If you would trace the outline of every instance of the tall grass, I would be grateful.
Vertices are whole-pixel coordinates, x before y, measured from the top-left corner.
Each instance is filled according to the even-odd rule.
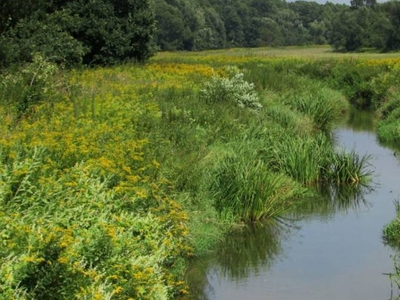
[[[395,147],[395,148],[400,149],[400,92],[393,92],[390,96],[388,100],[382,106],[378,112],[379,114],[380,121],[377,127],[377,132],[379,140],[384,143],[388,144]]]
[[[242,220],[257,221],[262,219],[275,217],[281,215],[291,207],[291,200],[303,194],[306,191],[284,174],[272,171],[261,159],[246,152],[236,152],[235,154],[227,155],[218,162],[213,174],[214,179],[211,184],[210,189],[215,202],[216,209],[221,212],[230,211],[235,215],[239,216]]]
[[[353,150],[349,152],[343,150],[335,152],[332,158],[331,165],[329,172],[329,180],[338,184],[366,184],[371,177],[373,173],[369,162],[372,156],[366,155],[361,156]]]
[[[244,220],[256,221],[265,218],[270,218],[281,214],[287,209],[282,201],[287,197],[283,192],[291,188],[287,179],[281,174],[276,174],[267,170],[267,166],[260,161],[254,162],[244,162],[228,158],[222,163],[212,186],[213,195],[216,200],[216,207],[218,211],[230,210]]]
[[[315,138],[309,137],[302,137],[284,136],[279,140],[271,141],[272,146],[270,151],[264,155],[264,159],[271,168],[278,172],[282,172],[299,182],[305,185],[310,185],[319,182],[327,180],[328,171],[330,160],[332,153],[332,144],[325,135],[319,133]]]
[[[306,85],[309,90],[297,91],[292,92],[287,95],[287,99],[284,100],[284,103],[304,114],[310,117],[313,121],[315,129],[327,132],[349,111],[349,105],[345,98],[340,93],[329,88],[323,84],[314,83]]]
[[[383,229],[383,239],[385,243],[397,249],[400,249],[400,201],[398,200],[397,200],[394,202],[395,206],[396,214],[396,218],[386,225]]]
[[[312,136],[315,132],[312,119],[299,112],[292,109],[288,106],[280,103],[270,103],[270,98],[275,97],[270,94],[263,96],[266,98],[265,103],[266,101],[265,107],[263,113],[269,120],[296,135],[301,136]]]

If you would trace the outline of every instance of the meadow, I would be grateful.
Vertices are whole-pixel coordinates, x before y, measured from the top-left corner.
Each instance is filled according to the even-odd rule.
[[[378,134],[383,143],[400,146],[399,96],[400,58],[394,54],[333,54],[326,47],[277,49],[238,49],[188,53],[160,53],[146,63],[91,69],[63,70],[38,56],[30,64],[3,72],[0,88],[0,257],[0,293],[7,299],[186,299],[190,294],[184,276],[190,258],[206,253],[236,225],[274,218],[295,210],[298,203],[313,200],[319,184],[355,187],[367,184],[372,175],[367,171],[368,157],[360,157],[355,152],[334,151],[330,133],[336,124],[346,119],[351,106],[376,112]]]

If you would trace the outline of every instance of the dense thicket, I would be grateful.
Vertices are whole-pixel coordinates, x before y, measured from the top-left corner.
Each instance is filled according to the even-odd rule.
[[[145,60],[152,54],[151,40],[154,32],[155,19],[150,0],[98,0],[94,1],[74,0],[60,0],[46,1],[40,0],[24,1],[4,0],[0,5],[0,58],[3,66],[18,62],[30,61],[35,53],[39,52],[51,60],[68,64],[86,63],[105,64],[120,62],[128,59]]]

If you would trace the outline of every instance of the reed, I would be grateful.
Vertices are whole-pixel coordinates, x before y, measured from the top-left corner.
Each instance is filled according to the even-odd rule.
[[[377,134],[380,141],[396,148],[400,148],[400,97],[399,99],[400,93],[399,92],[391,94],[389,99],[381,108],[378,112],[381,120],[378,124],[377,129]]]
[[[333,125],[343,117],[345,112],[349,111],[349,106],[345,98],[340,93],[329,88],[322,84],[320,84],[313,82],[315,83],[308,83],[306,87],[310,89],[306,91],[294,91],[290,93],[284,103],[304,114],[312,119],[315,129],[327,132],[331,129]]]
[[[216,209],[221,212],[228,210],[239,217],[244,220],[256,221],[261,219],[274,217],[282,214],[290,208],[290,199],[304,192],[299,186],[282,173],[276,173],[270,170],[266,164],[260,159],[242,155],[224,157],[218,166],[214,176],[214,180],[211,185],[212,194],[215,200]]]
[[[341,184],[352,184],[367,183],[370,179],[373,172],[371,168],[369,162],[372,156],[368,155],[360,155],[353,150],[349,152],[342,150],[335,152],[332,158],[331,164],[331,168],[328,174],[330,181],[335,182]]]
[[[396,218],[394,219],[383,228],[383,238],[384,242],[394,248],[399,249],[400,249],[400,200],[395,200],[397,201],[394,201],[396,212]],[[400,276],[396,277],[400,279]]]
[[[274,123],[277,124],[296,135],[303,136],[312,135],[314,130],[313,121],[309,117],[304,115],[299,112],[295,111],[288,106],[277,103],[278,104],[272,103],[270,105],[266,105],[263,114]]]
[[[272,150],[263,157],[271,168],[277,172],[282,172],[304,185],[311,185],[326,180],[327,170],[329,166],[329,162],[332,155],[332,145],[326,136],[322,134],[318,134],[315,138],[310,137],[290,136],[284,136],[279,140],[273,141],[273,145]]]

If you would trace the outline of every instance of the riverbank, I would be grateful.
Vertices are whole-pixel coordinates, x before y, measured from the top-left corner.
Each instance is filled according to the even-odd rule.
[[[389,93],[395,93],[398,60],[363,60],[284,58],[250,55],[238,50],[215,56],[213,52],[197,53],[163,53],[143,65],[131,65],[65,72],[40,59],[16,73],[3,74],[0,111],[2,119],[0,145],[2,178],[0,220],[4,242],[1,246],[1,291],[10,297],[40,299],[51,293],[58,297],[73,293],[78,299],[92,299],[109,297],[144,299],[159,299],[183,297],[189,292],[183,278],[189,258],[207,253],[238,222],[276,217],[294,208],[297,201],[313,195],[315,183],[335,181],[345,184],[358,184],[367,179],[362,156],[335,156],[329,134],[334,123],[343,118],[349,108],[347,99],[360,108],[378,109]],[[357,165],[348,165],[348,161],[356,161]]]
[[[397,182],[400,175],[400,163],[389,149],[382,146],[378,143],[371,114],[362,113],[351,117],[351,123],[341,125],[333,131],[336,149],[344,148],[362,154],[369,153],[372,157],[369,168],[374,171],[373,183],[358,190],[348,188],[320,187],[321,194],[297,208],[295,213],[285,215],[283,218],[246,226],[232,232],[217,246],[212,254],[194,260],[186,278],[196,293],[192,299],[242,299],[246,297],[252,299],[328,299],[394,299],[398,291],[386,274],[393,273],[392,257],[396,251],[382,242],[382,228],[394,215],[393,200],[400,192]]]

